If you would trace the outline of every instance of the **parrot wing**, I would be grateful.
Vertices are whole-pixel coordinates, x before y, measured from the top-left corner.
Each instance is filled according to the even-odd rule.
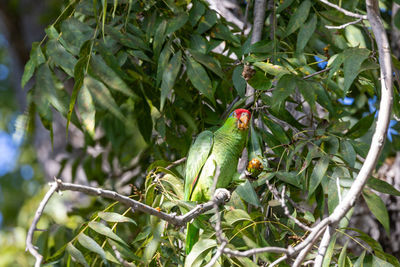
[[[186,169],[185,176],[185,189],[184,200],[189,201],[192,192],[197,181],[197,179],[200,174],[201,170],[210,154],[213,144],[214,134],[210,131],[204,131],[199,134],[195,141],[190,148],[187,159]]]

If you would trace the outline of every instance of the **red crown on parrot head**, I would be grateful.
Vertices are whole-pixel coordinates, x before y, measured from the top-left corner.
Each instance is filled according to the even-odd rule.
[[[233,111],[235,112],[234,113],[238,119],[241,117],[243,113],[246,113],[247,114],[249,119],[251,118],[251,114],[248,110],[244,109],[237,109]]]
[[[251,116],[251,114],[248,110],[244,109],[237,109],[232,113],[234,113],[236,118],[237,118],[237,128],[240,130],[246,130],[249,128],[249,124]]]

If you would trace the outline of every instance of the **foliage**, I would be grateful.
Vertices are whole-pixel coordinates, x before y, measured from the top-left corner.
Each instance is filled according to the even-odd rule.
[[[250,107],[254,120],[248,145],[251,157],[259,157],[264,163],[264,170],[256,181],[241,183],[235,190],[230,201],[222,209],[222,228],[230,247],[242,250],[257,247],[294,245],[308,234],[288,218],[267,188],[266,180],[280,191],[286,186],[287,196],[300,205],[287,204],[293,216],[309,225],[333,211],[350,187],[368,150],[379,106],[368,99],[379,98],[379,73],[375,45],[367,24],[351,25],[341,30],[329,30],[324,26],[348,23],[351,19],[317,1],[276,1],[274,12],[267,10],[263,41],[250,45],[250,37],[211,9],[202,1],[100,1],[82,0],[71,2],[56,21],[46,29],[47,41],[33,44],[30,59],[25,68],[22,85],[34,77],[36,83],[29,92],[31,109],[38,113],[43,124],[53,137],[52,121],[53,109],[63,115],[68,123],[85,133],[85,143],[78,156],[65,159],[63,166],[71,164],[72,178],[82,166],[88,181],[116,188],[123,173],[128,175],[123,184],[132,184],[132,197],[164,211],[180,213],[191,204],[183,202],[183,165],[165,168],[172,162],[185,156],[194,136],[205,129],[215,130],[232,110],[245,104],[246,80],[241,76],[245,65],[254,66],[255,73],[248,81],[255,89],[254,102]],[[120,257],[137,265],[174,265],[199,266],[211,258],[217,245],[213,223],[217,218],[211,213],[197,220],[203,231],[191,254],[185,257],[182,242],[184,235],[182,231],[156,218],[137,212],[133,213],[119,204],[96,199],[89,208],[73,211],[87,221],[79,227],[65,232],[62,245],[54,241],[59,235],[45,233],[40,236],[46,263],[93,265],[110,262],[120,264]],[[331,243],[327,256],[333,264],[386,262],[398,266],[398,261],[362,232],[352,238],[364,243],[366,252],[359,257],[337,242],[336,236],[342,236],[347,225],[344,221]],[[378,195],[366,188],[362,194],[371,211],[389,232],[388,214]],[[273,262],[280,255],[265,253],[257,255],[256,259],[221,256],[220,265],[251,265]],[[391,140],[385,147],[384,158],[400,148],[400,140],[396,135],[397,124],[392,123]],[[388,184],[371,177],[369,188],[386,193],[399,193]],[[344,1],[343,7],[351,11],[363,12],[365,5],[356,1]],[[94,147],[101,147],[104,153],[94,155],[88,151]],[[394,114],[399,117],[399,102],[395,99]],[[276,25],[270,24],[270,16],[276,16]],[[394,65],[398,68],[400,63],[394,59]]]

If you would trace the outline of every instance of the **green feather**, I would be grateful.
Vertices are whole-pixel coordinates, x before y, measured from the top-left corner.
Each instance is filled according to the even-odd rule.
[[[212,196],[212,186],[217,165],[220,169],[220,174],[217,183],[216,188],[225,188],[231,183],[234,175],[237,171],[238,160],[245,146],[248,132],[248,130],[241,130],[237,128],[237,119],[232,116],[227,119],[223,125],[213,134],[209,131],[205,131],[200,134],[190,149],[186,166],[185,187],[185,201],[195,201],[204,202],[210,200]],[[189,222],[187,230],[186,247],[186,253],[189,253],[193,246],[198,241],[199,229]]]

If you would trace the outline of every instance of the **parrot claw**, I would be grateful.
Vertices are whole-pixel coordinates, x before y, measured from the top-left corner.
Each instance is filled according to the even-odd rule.
[[[223,188],[218,188],[217,190],[216,188],[214,195],[214,199],[216,202],[220,202],[224,201],[227,202],[229,201],[231,196],[229,191],[227,189]]]

